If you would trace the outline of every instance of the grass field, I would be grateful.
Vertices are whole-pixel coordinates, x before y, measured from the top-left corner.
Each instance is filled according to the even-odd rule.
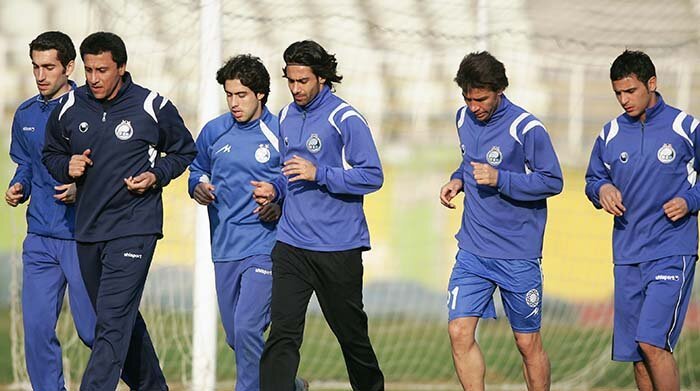
[[[439,320],[434,321],[398,317],[370,319],[371,336],[390,389],[457,389],[458,384],[454,375],[445,323]],[[609,360],[610,330],[598,328],[582,328],[574,324],[549,324],[543,330],[544,341],[552,363],[552,379],[557,389],[624,389],[632,386],[632,376],[629,365],[613,363]],[[307,318],[306,338],[302,350],[302,359],[299,374],[308,378],[319,389],[339,389],[348,380],[339,348],[323,319],[314,315]],[[479,338],[487,365],[487,383],[495,385],[522,385],[519,355],[516,353],[509,327],[504,320],[482,322]],[[155,339],[166,377],[175,386],[188,377],[190,368],[184,351],[171,339],[167,341]],[[235,378],[233,357],[220,332],[218,342],[218,378],[223,390],[230,386]],[[72,360],[67,378],[77,382],[87,357],[87,349],[81,346],[71,346],[65,352]],[[700,357],[700,332],[684,333],[684,343],[677,354],[680,361]],[[0,378],[5,385],[11,380],[6,332],[2,332],[0,363]],[[700,375],[700,367],[681,361],[683,384],[695,384]],[[190,318],[171,314],[171,320],[187,323]],[[7,324],[7,310],[0,314],[3,326]]]

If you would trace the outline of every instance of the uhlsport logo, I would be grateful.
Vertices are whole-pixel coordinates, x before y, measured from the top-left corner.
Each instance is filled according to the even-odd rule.
[[[255,152],[255,158],[257,162],[261,163],[265,163],[269,161],[271,156],[271,155],[268,144],[259,144],[259,146]]]
[[[681,278],[677,275],[656,275],[655,278],[655,280],[660,281],[679,281],[680,279]]]
[[[306,146],[308,150],[312,153],[317,153],[321,150],[322,146],[321,140],[318,135],[314,133],[309,138],[306,143]]]
[[[33,132],[35,131],[35,127],[31,126],[24,126],[23,128],[22,126],[22,131],[27,132]]]
[[[623,163],[623,164],[628,162],[629,158],[629,156],[627,152],[622,152],[619,157],[620,162]]]
[[[657,155],[658,160],[662,163],[665,164],[671,163],[676,157],[676,153],[671,143],[665,144],[658,150]]]
[[[537,307],[540,301],[540,297],[539,293],[537,289],[531,289],[526,293],[525,300],[528,306],[532,308]]]
[[[495,146],[494,146],[487,152],[486,157],[486,159],[489,164],[495,167],[501,164],[503,157],[500,148],[501,147]]]
[[[87,132],[89,128],[89,124],[88,123],[83,121],[83,122],[80,123],[78,128],[81,133],[83,133]]]
[[[142,254],[135,254],[130,252],[126,252],[122,255],[127,258],[138,259],[142,259]]]
[[[131,138],[133,134],[133,129],[131,125],[130,121],[124,120],[122,120],[120,124],[115,127],[115,136],[121,140],[127,140]]]

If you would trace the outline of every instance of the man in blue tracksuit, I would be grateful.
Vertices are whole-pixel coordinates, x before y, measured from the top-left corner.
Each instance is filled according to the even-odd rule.
[[[261,391],[288,391],[293,389],[295,375],[298,369],[306,309],[311,296],[315,292],[327,322],[339,341],[353,389],[365,391],[384,390],[384,379],[368,336],[367,317],[363,309],[362,294],[362,252],[370,248],[369,234],[363,210],[363,196],[379,189],[384,181],[378,154],[366,121],[356,110],[332,93],[333,83],[340,82],[335,57],[314,41],[302,41],[291,44],[284,52],[284,74],[294,101],[282,110],[280,116],[280,149],[284,177],[273,184],[256,183],[254,194],[259,203],[265,204],[278,195],[285,195],[282,216],[278,226],[277,243],[272,251],[273,277],[271,312],[271,329],[261,360]]]
[[[259,363],[264,343],[263,334],[270,321],[270,301],[272,286],[272,263],[270,255],[275,242],[276,222],[280,215],[280,206],[274,202],[259,208],[251,196],[251,181],[274,181],[280,174],[279,134],[277,117],[270,113],[265,105],[270,91],[270,76],[259,58],[248,55],[240,55],[229,59],[216,74],[217,82],[223,86],[230,111],[208,122],[201,131],[197,140],[197,157],[190,167],[189,195],[200,204],[208,206],[217,295],[221,318],[229,345],[235,352],[237,372],[236,391],[259,391]]]
[[[138,310],[145,282],[157,241],[162,235],[162,188],[184,171],[196,155],[195,143],[173,104],[165,98],[134,83],[126,69],[127,53],[123,41],[113,33],[99,32],[90,35],[81,43],[80,50],[86,73],[86,85],[72,91],[53,113],[47,125],[43,162],[55,178],[61,182],[75,181],[77,185],[76,216],[76,236],[81,272],[97,315],[97,323],[92,353],[82,379],[81,390],[114,390],[121,375],[133,390],[168,390],[145,324]]]
[[[612,64],[610,74],[613,91],[625,112],[605,125],[595,142],[586,175],[586,194],[596,208],[601,208],[614,216],[613,247],[615,290],[615,307],[612,358],[617,361],[633,362],[635,378],[639,390],[680,390],[678,370],[672,353],[679,337],[690,299],[698,247],[697,213],[700,208],[700,191],[696,185],[697,172],[700,167],[700,139],[698,125],[700,121],[667,104],[657,91],[655,68],[650,58],[643,52],[625,50]]]
[[[88,347],[92,344],[95,325],[95,315],[81,276],[74,238],[75,209],[72,204],[75,200],[75,184],[58,182],[54,180],[41,162],[41,153],[44,143],[45,127],[52,110],[65,99],[67,92],[77,87],[68,78],[74,69],[75,51],[72,41],[66,34],[56,31],[49,31],[39,35],[29,45],[34,74],[39,94],[22,103],[16,111],[12,127],[12,138],[9,155],[18,166],[6,193],[5,202],[14,207],[30,199],[27,211],[27,234],[23,246],[23,273],[22,302],[26,365],[32,388],[36,390],[55,391],[65,391],[61,347],[55,331],[67,285],[69,290],[70,307],[79,337]]]
[[[561,192],[563,184],[561,168],[549,137],[542,123],[525,110],[509,101],[503,92],[509,84],[503,64],[486,51],[467,55],[461,62],[455,80],[461,89],[466,105],[458,110],[456,120],[462,155],[461,165],[452,175],[450,181],[440,189],[441,204],[451,209],[456,207],[450,201],[462,190],[465,194],[461,228],[456,236],[459,248],[448,288],[449,332],[456,371],[464,390],[484,390],[484,360],[474,336],[480,318],[496,318],[492,295],[496,287],[500,289],[504,307],[523,361],[525,379],[528,390],[550,390],[550,365],[539,334],[542,315],[542,279],[540,266],[547,213],[546,199]]]

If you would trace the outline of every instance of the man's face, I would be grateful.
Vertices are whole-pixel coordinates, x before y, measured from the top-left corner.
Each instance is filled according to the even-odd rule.
[[[33,73],[39,93],[46,99],[52,99],[68,90],[68,76],[72,73],[74,65],[73,61],[69,62],[65,68],[58,59],[58,54],[56,48],[44,51],[33,50],[31,54]]]
[[[126,63],[119,67],[113,59],[111,52],[104,52],[96,55],[92,54],[86,54],[83,58],[84,66],[86,77],[86,81],[94,97],[101,100],[105,99],[109,100],[114,98],[122,85],[122,77],[125,73],[126,67]]]
[[[229,108],[236,121],[240,123],[245,123],[251,120],[254,120],[260,117],[262,112],[262,100],[265,96],[265,94],[253,92],[251,89],[241,83],[239,79],[225,80],[224,88]]]
[[[656,77],[652,77],[648,80],[646,85],[639,80],[635,73],[618,80],[612,81],[612,87],[618,101],[627,114],[633,117],[637,117],[644,114],[646,109],[651,107],[655,102],[654,98],[656,87]]]
[[[470,110],[479,121],[486,122],[490,119],[500,103],[502,91],[495,91],[485,88],[470,88],[466,91],[463,91],[462,95],[463,95],[465,102]]]
[[[294,100],[298,105],[303,107],[311,101],[317,96],[326,80],[325,78],[317,77],[309,66],[299,65],[286,65],[285,76],[287,78],[288,86]]]

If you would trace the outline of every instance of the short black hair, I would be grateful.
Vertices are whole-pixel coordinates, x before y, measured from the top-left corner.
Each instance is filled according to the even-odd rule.
[[[266,104],[270,90],[270,76],[261,59],[250,54],[241,54],[227,60],[225,64],[216,72],[216,81],[223,86],[227,80],[239,79],[242,84],[250,89],[255,93],[261,93],[265,95],[261,103]]]
[[[80,51],[81,59],[84,59],[85,55],[98,55],[106,52],[110,52],[114,61],[119,68],[127,62],[127,52],[126,47],[122,39],[116,34],[109,32],[96,32],[91,34],[83,40],[80,46]]]
[[[611,81],[616,81],[632,75],[635,75],[639,81],[646,85],[649,79],[656,76],[655,66],[648,55],[641,51],[636,51],[626,50],[616,58],[610,68],[610,77]]]
[[[32,51],[47,51],[52,49],[56,49],[58,59],[64,67],[65,67],[76,58],[76,53],[74,45],[70,37],[64,33],[59,31],[47,31],[37,36],[29,45],[29,55],[32,56]]]
[[[508,80],[504,65],[486,50],[481,52],[473,52],[466,55],[460,63],[458,71],[454,80],[463,91],[466,91],[473,88],[482,88],[497,92],[504,90],[508,85]]]
[[[310,67],[315,75],[326,80],[325,85],[332,89],[334,83],[340,83],[343,77],[337,73],[337,61],[334,54],[330,54],[319,44],[312,40],[305,40],[292,43],[284,52],[283,57],[286,64],[283,73],[286,78],[286,68],[290,65],[300,65]]]

